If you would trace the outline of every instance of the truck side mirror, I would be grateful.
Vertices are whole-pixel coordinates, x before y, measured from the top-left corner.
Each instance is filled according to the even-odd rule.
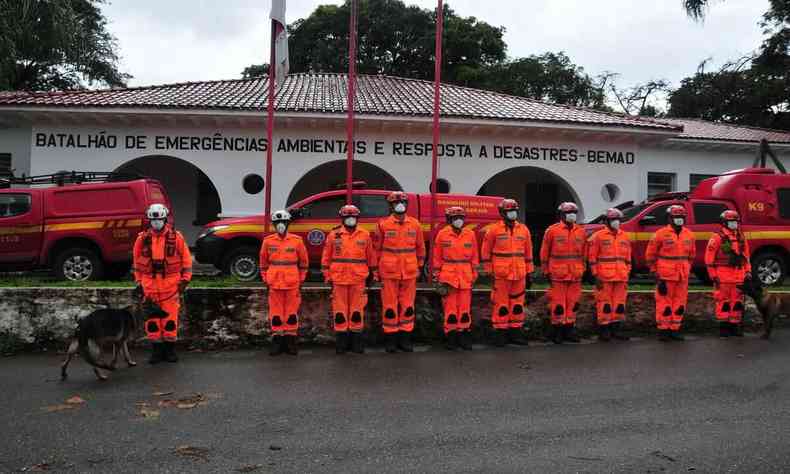
[[[639,225],[642,226],[656,225],[656,217],[651,215],[647,215],[649,216],[645,216],[639,220]]]

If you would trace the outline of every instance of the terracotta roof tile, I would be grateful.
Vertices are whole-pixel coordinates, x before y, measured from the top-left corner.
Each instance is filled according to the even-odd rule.
[[[773,143],[790,143],[790,132],[778,130],[764,129],[759,128],[711,122],[699,119],[683,118],[663,118],[658,121],[683,127],[683,132],[678,138],[723,141],[735,141],[758,142],[764,138]]]
[[[5,106],[43,106],[180,109],[266,110],[266,77],[252,79],[194,82],[136,88],[42,93],[17,93],[0,95],[0,110]],[[596,125],[648,129],[671,132],[681,131],[679,127],[638,118],[604,113],[588,109],[552,104],[530,99],[452,85],[443,84],[441,113],[446,117],[587,124]],[[358,79],[355,110],[361,114],[417,116],[431,116],[433,107],[433,86],[432,82],[385,76],[360,75]],[[277,111],[324,113],[345,113],[347,76],[340,74],[292,74],[278,90],[276,98]]]

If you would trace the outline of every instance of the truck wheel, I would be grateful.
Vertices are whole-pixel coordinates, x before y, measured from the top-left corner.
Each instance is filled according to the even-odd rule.
[[[710,278],[708,274],[707,269],[703,268],[699,268],[697,269],[693,269],[693,272],[697,279],[702,283],[706,285],[710,285],[712,284],[712,280]]]
[[[754,275],[766,286],[782,284],[785,278],[786,272],[786,267],[784,259],[780,254],[770,251],[760,253],[752,259],[752,266]]]
[[[104,270],[102,261],[94,251],[86,248],[71,248],[60,253],[54,260],[54,271],[57,278],[62,280],[77,281],[98,280],[102,278],[104,274]]]
[[[250,246],[242,246],[233,250],[225,257],[223,265],[223,271],[240,281],[254,281],[259,279],[259,270],[258,249]]]

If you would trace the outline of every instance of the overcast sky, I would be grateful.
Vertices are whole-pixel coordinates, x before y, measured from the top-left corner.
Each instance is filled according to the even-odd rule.
[[[768,0],[729,0],[714,3],[704,24],[693,22],[684,13],[679,0],[451,0],[446,2],[460,15],[476,17],[493,25],[506,27],[505,38],[510,56],[517,57],[549,51],[564,51],[591,75],[612,71],[620,73],[619,84],[624,86],[653,79],[667,79],[676,85],[683,78],[693,73],[701,60],[712,56],[715,64],[744,55],[757,48],[762,38],[758,20],[768,8]],[[130,85],[134,86],[189,81],[238,78],[246,65],[268,61],[270,0],[113,0],[105,8],[110,30],[119,39],[123,70],[133,75]],[[288,0],[287,22],[307,16],[319,4],[340,4],[339,0]],[[416,4],[426,8],[435,8],[436,0],[406,0],[406,4]]]

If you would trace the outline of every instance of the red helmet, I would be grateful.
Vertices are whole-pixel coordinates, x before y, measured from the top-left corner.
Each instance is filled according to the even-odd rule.
[[[614,208],[609,208],[606,212],[605,216],[607,221],[608,220],[620,220],[624,217],[622,212],[618,209]]]
[[[360,214],[360,210],[356,206],[352,205],[346,205],[340,208],[339,215],[342,217],[358,217]]]
[[[578,207],[575,203],[571,202],[564,202],[558,207],[558,211],[561,213],[577,213],[578,211]]]
[[[465,210],[459,206],[454,206],[445,208],[445,215],[448,220],[452,219],[454,217],[461,217],[465,218],[466,214]]]
[[[504,199],[498,204],[498,208],[501,214],[502,213],[513,210],[517,211],[519,210],[519,206],[516,200],[510,199]]]
[[[731,210],[725,210],[720,216],[720,218],[722,222],[731,221],[740,221],[740,216],[737,211]]]
[[[396,191],[389,194],[386,199],[390,203],[404,202],[408,202],[408,195],[404,192],[400,191]]]
[[[671,217],[687,217],[687,212],[684,206],[678,205],[671,205],[667,210],[668,215]]]

